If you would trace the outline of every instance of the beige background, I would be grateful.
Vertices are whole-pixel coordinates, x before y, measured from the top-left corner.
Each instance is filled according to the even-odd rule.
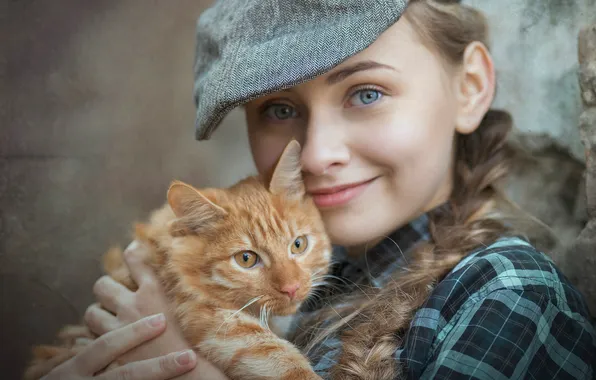
[[[253,171],[241,113],[234,112],[208,143],[194,141],[192,90],[192,67],[195,19],[208,1],[181,0],[174,2],[143,0],[85,2],[72,0],[48,1],[5,1],[6,17],[0,24],[1,51],[0,114],[0,213],[1,349],[0,374],[7,379],[18,378],[31,344],[51,341],[60,325],[77,322],[92,299],[91,286],[100,274],[99,256],[111,245],[128,243],[131,223],[162,203],[168,183],[175,178],[201,186],[226,185]],[[580,190],[582,163],[567,153],[566,146],[574,146],[574,121],[551,128],[554,138],[539,139],[532,156],[519,161],[515,179],[509,187],[511,195],[552,226],[564,243],[554,245],[553,255],[564,265],[563,246],[576,236],[584,222]],[[552,100],[571,99],[571,108],[564,111],[576,116],[573,67],[567,58],[558,69],[554,61],[547,69],[560,74],[565,84]],[[527,53],[499,46],[500,60],[525,66]],[[531,9],[541,9],[540,3],[519,0],[512,3]],[[506,65],[506,81],[511,86],[515,66]],[[571,136],[569,145],[556,143],[560,133]],[[521,103],[516,111],[526,120],[532,119]],[[572,44],[576,26],[564,28]],[[498,24],[498,30],[523,30]],[[495,10],[479,0],[493,16]],[[543,107],[532,112],[543,117]],[[506,43],[516,40],[508,33]],[[538,39],[542,33],[537,31],[531,38]],[[520,18],[535,17],[534,12]],[[515,60],[503,59],[514,54]]]
[[[112,244],[127,244],[131,223],[162,203],[169,180],[178,179],[201,185],[228,185],[253,170],[245,135],[242,115],[238,113],[229,118],[211,141],[200,143],[194,140],[192,88],[192,67],[195,20],[206,2],[200,1],[177,1],[175,7],[169,2],[140,0],[88,2],[61,0],[58,7],[55,2],[29,1],[11,1],[8,6],[8,42],[2,53],[8,58],[2,103],[0,175],[1,245],[0,268],[2,296],[1,378],[17,378],[29,346],[35,342],[50,342],[59,326],[76,322],[92,299],[91,286],[100,274],[99,257]]]

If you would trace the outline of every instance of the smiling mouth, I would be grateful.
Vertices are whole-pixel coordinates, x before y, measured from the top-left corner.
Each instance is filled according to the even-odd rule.
[[[375,181],[378,177],[375,177],[369,180],[343,185],[327,188],[313,190],[309,192],[316,206],[320,208],[329,208],[342,206],[348,203],[366,190],[371,183]]]

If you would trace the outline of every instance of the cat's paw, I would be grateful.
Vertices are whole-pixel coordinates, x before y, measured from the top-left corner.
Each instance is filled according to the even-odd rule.
[[[45,345],[34,346],[32,350],[33,358],[25,370],[23,377],[24,380],[37,380],[48,373],[53,369],[75,355],[76,351],[69,348]]]

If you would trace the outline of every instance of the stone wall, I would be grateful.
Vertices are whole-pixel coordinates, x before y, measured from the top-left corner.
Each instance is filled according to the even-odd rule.
[[[0,28],[2,55],[0,109],[0,285],[2,290],[0,336],[0,373],[7,378],[17,378],[32,343],[51,341],[60,325],[77,322],[92,299],[91,286],[100,273],[98,258],[111,244],[127,244],[130,234],[130,221],[141,218],[162,201],[167,184],[174,178],[208,186],[226,185],[253,171],[241,113],[234,111],[210,141],[199,143],[193,140],[192,63],[195,18],[209,1],[179,0],[174,7],[168,2],[149,2],[142,0],[87,2],[64,0],[59,2],[7,1],[1,14],[8,14]],[[549,235],[544,228],[534,231],[537,238],[578,282],[585,283],[583,274],[592,257],[589,244],[574,252],[588,261],[566,260],[564,252],[588,221],[583,200],[583,150],[577,127],[581,110],[577,72],[577,34],[579,26],[596,17],[596,12],[588,12],[595,0],[560,1],[532,0],[469,0],[488,13],[494,37],[494,54],[499,73],[498,106],[511,110],[517,125],[515,140],[522,146],[512,180],[507,185],[508,194],[553,229]]]
[[[580,68],[579,73],[579,79],[584,110],[579,119],[579,128],[582,142],[585,148],[586,164],[585,178],[586,186],[586,205],[587,215],[589,219],[587,224],[575,242],[570,248],[566,256],[566,271],[570,277],[577,285],[587,298],[592,313],[596,316],[596,24],[583,27],[579,35],[579,44],[578,51]]]
[[[498,87],[495,106],[505,108],[513,114],[517,135],[531,151],[539,151],[555,146],[567,152],[578,161],[585,160],[577,126],[582,107],[579,93],[577,47],[577,35],[582,26],[596,23],[596,0],[463,0],[462,2],[482,10],[489,20],[493,54],[497,71]]]

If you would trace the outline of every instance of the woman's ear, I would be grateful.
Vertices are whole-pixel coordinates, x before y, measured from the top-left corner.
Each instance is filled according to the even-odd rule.
[[[467,46],[465,50],[458,83],[456,88],[458,97],[459,107],[456,123],[456,131],[462,134],[469,134],[473,132],[477,129],[486,113],[489,109],[493,101],[495,92],[495,76],[494,67],[491,55],[485,45],[479,42],[473,42]]]

